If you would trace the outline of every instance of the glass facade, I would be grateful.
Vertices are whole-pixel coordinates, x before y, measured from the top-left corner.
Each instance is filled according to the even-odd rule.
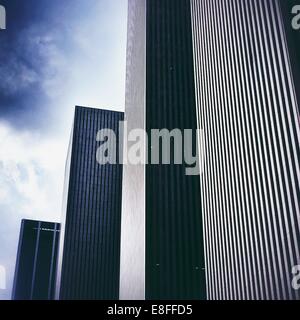
[[[22,220],[19,244],[17,259],[13,291],[12,300],[53,300],[55,291],[55,279],[57,263],[57,255],[60,227],[61,224],[27,220]]]
[[[76,107],[73,127],[66,169],[64,208],[62,220],[62,234],[59,255],[57,285],[57,299],[68,300],[85,300],[118,299],[119,295],[120,232],[121,210],[122,165],[118,163],[102,165],[97,162],[96,155],[101,143],[96,141],[98,131],[102,129],[112,129],[118,138],[119,134],[119,122],[124,120],[123,113],[90,108]],[[119,140],[117,140],[117,159],[119,159]]]

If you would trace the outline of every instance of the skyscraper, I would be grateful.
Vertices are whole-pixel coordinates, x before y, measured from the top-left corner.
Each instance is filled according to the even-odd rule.
[[[26,220],[22,220],[18,252],[15,272],[14,285],[12,297],[13,300],[50,300],[54,299],[56,270],[57,262],[57,253],[60,228],[60,224],[46,222]]]
[[[172,163],[168,165],[125,165],[124,171],[122,226],[121,274],[120,299],[205,299],[205,282],[201,203],[200,202],[200,182],[198,176],[187,176],[185,165]],[[197,122],[193,60],[192,35],[190,2],[183,0],[129,0],[129,7],[126,98],[126,118],[129,130],[137,128],[145,129],[150,137],[151,129],[192,129],[195,151]],[[145,145],[145,153],[151,153],[151,140],[148,151]]]
[[[97,140],[97,133],[103,129],[112,129],[118,138],[119,132],[119,122],[123,120],[123,113],[89,108],[76,107],[66,167],[64,205],[62,223],[62,228],[59,255],[56,299],[79,299],[83,300],[90,299],[96,300],[101,299],[118,299],[119,293],[120,230],[121,211],[122,165],[118,163],[102,165],[96,161],[97,151],[101,144]],[[116,156],[119,160],[119,140],[117,140]]]
[[[276,0],[221,1],[192,0],[192,17],[197,106],[200,129],[204,128],[205,142],[205,162],[204,173],[201,179],[202,209],[204,213],[206,264],[206,276],[208,288],[208,298],[213,299],[292,299],[299,298],[299,292],[292,288],[293,267],[300,264],[300,213],[299,209],[300,181],[300,141],[299,108],[289,50],[280,2]]]
[[[204,169],[200,177],[184,175],[182,165],[127,165],[124,169],[124,189],[122,219],[121,265],[120,298],[125,299],[165,299],[196,298],[221,299],[297,299],[300,295],[292,286],[292,268],[300,262],[300,219],[299,202],[300,194],[299,157],[300,153],[299,94],[295,82],[299,77],[298,47],[291,40],[297,36],[290,30],[291,22],[285,20],[284,12],[291,12],[291,7],[285,8],[279,0],[129,0],[126,100],[126,117],[129,129],[142,128],[148,132],[152,129],[203,129]],[[149,151],[145,143],[144,155],[151,152],[151,140]]]

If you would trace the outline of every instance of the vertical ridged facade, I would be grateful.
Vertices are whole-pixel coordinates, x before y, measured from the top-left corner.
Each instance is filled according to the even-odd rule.
[[[119,122],[123,120],[123,113],[89,108],[76,107],[75,116],[66,168],[65,197],[62,224],[62,233],[58,265],[57,292],[57,298],[64,300],[87,300],[118,299],[119,295],[120,232],[121,210],[122,164],[112,164],[100,165],[97,161],[96,156],[100,143],[96,141],[98,131],[104,129],[111,129],[117,136],[117,159],[119,159]]]
[[[205,282],[202,225],[201,205],[200,200],[200,182],[198,176],[187,176],[185,164],[176,164],[172,163],[168,165],[157,165],[149,164],[146,168],[146,299],[205,299]],[[197,121],[196,112],[191,19],[190,0],[148,0],[147,5],[147,19],[146,64],[147,70],[146,79],[146,126],[148,137],[151,137],[151,129],[178,129],[182,132],[186,129],[193,129],[193,148],[195,154]],[[153,149],[152,142],[149,138],[149,156]]]
[[[205,141],[204,172],[201,178],[202,209],[204,217],[207,293],[209,299],[299,299],[299,293],[292,288],[292,267],[300,264],[300,213],[299,209],[300,183],[299,159],[300,155],[300,140],[299,111],[280,6],[278,0],[191,0],[196,88],[196,97],[199,123],[199,127],[204,130]]]
[[[124,172],[124,192],[122,218],[121,299],[205,299],[205,279],[201,208],[200,199],[200,182],[198,176],[186,176],[185,165],[149,165],[129,166]],[[151,134],[151,129],[193,129],[193,146],[195,152],[197,122],[196,109],[190,0],[129,0],[127,67],[126,100],[126,118],[130,128],[146,129],[149,139]],[[149,140],[148,158],[151,158],[151,139]],[[135,186],[141,186],[133,192],[127,189]],[[139,205],[132,210],[134,204]],[[134,185],[129,183],[135,181]]]
[[[22,220],[16,266],[13,291],[12,300],[53,300],[55,292],[55,284],[57,261],[57,256],[60,228],[60,224],[46,222],[26,220]]]

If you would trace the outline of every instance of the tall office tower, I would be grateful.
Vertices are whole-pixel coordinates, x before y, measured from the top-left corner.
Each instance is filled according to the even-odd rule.
[[[204,162],[203,174],[199,178],[185,176],[180,166],[127,165],[124,171],[124,186],[121,255],[121,276],[120,291],[122,299],[177,298],[204,298],[204,281],[208,299],[298,299],[300,292],[293,289],[293,267],[300,264],[299,159],[300,153],[299,102],[300,94],[294,83],[300,79],[298,55],[299,48],[293,39],[299,39],[291,25],[293,0],[282,1],[276,0],[129,0],[126,113],[129,128],[161,129],[186,128],[203,130]],[[144,153],[151,152],[144,143]],[[202,236],[204,240],[204,259]]]
[[[66,168],[64,204],[63,213],[61,238],[59,255],[56,299],[68,300],[87,299],[95,300],[108,299],[118,299],[119,293],[120,234],[121,210],[122,166],[119,162],[119,122],[123,120],[123,113],[89,108],[76,107],[73,127]],[[110,129],[115,133],[117,140],[116,160],[117,164],[109,164],[101,165],[97,156],[100,145],[98,133],[103,129]]]
[[[296,87],[291,66],[295,66],[294,49],[289,48],[284,25],[286,25],[288,34],[292,33],[292,7],[288,8],[289,22],[284,23],[281,5],[285,6],[288,3],[275,0],[192,0],[192,16],[197,106],[200,121],[199,126],[204,129],[205,143],[205,156],[204,173],[201,178],[202,209],[204,214],[207,290],[209,299],[299,299],[299,291],[292,289],[293,267],[300,264],[300,197],[300,161],[299,92]]]
[[[15,272],[14,285],[12,297],[13,300],[53,300],[55,291],[55,282],[57,262],[57,254],[60,228],[60,224],[46,222],[26,220],[22,220],[18,252]]]
[[[168,165],[144,165],[142,160],[138,165],[132,163],[124,166],[124,173],[122,223],[120,299],[205,299],[205,281],[202,224],[202,214],[200,206],[200,182],[198,176],[186,176],[186,166],[173,162]],[[129,0],[128,42],[126,94],[126,119],[128,123],[128,131],[138,128],[147,130],[149,138],[151,129],[193,129],[193,147],[195,151],[197,123],[195,93],[190,0]],[[150,155],[153,150],[151,140],[148,151],[145,143],[143,153]]]

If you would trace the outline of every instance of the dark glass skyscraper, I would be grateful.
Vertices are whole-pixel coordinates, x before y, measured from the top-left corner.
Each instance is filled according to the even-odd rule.
[[[57,264],[57,253],[59,238],[60,224],[56,223],[43,222],[39,221],[23,220],[21,224],[21,228],[18,252],[16,266],[12,299],[15,300],[50,300],[54,299],[56,270]]]
[[[76,107],[73,127],[66,169],[64,205],[62,223],[62,229],[59,256],[57,286],[57,299],[118,299],[119,295],[120,232],[121,210],[122,164],[110,164],[102,165],[98,163],[96,157],[101,142],[97,142],[97,134],[102,129],[111,129],[119,137],[119,122],[123,120],[123,113],[89,108]],[[119,160],[119,140],[117,139],[116,156]]]
[[[185,164],[155,165],[150,164],[145,166],[124,166],[124,188],[121,267],[121,299],[205,299],[205,280],[201,206],[200,199],[200,182],[198,176],[187,176]],[[144,128],[151,137],[151,129],[182,129],[193,129],[194,152],[196,148],[196,135],[197,123],[196,110],[190,0],[129,0],[129,7],[127,69],[126,116],[129,128]],[[130,181],[135,181],[136,188],[129,190]],[[151,155],[151,139],[148,150]]]

